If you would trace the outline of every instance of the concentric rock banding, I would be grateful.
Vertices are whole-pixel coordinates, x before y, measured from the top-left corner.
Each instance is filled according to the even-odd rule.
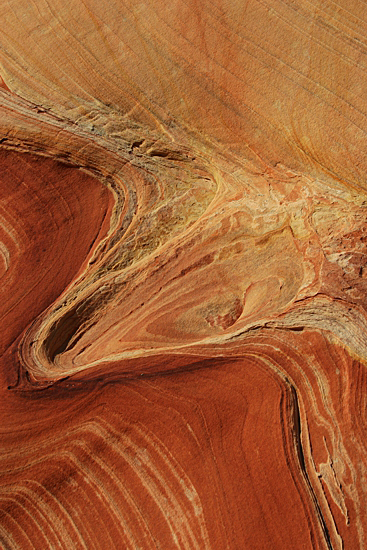
[[[365,77],[366,11],[360,4],[264,2],[174,3],[86,2],[26,3],[22,0],[8,0],[0,9],[4,22],[0,40],[0,249],[1,303],[0,541],[8,549],[51,548],[312,549],[353,549],[366,547],[366,297],[367,213],[364,148],[366,129]]]

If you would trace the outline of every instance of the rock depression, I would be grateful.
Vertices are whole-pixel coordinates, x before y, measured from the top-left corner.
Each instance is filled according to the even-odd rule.
[[[42,1],[6,0],[0,7],[0,246],[1,294],[0,381],[0,544],[3,549],[275,549],[364,549],[367,544],[366,414],[367,400],[367,277],[366,94],[367,10],[362,2],[303,1],[161,2]]]

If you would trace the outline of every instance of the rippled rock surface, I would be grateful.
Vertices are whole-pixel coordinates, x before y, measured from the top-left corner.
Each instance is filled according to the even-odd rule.
[[[7,0],[1,3],[0,78],[0,542],[3,549],[161,549],[210,550],[361,549],[367,546],[367,477],[366,434],[367,384],[367,190],[366,178],[367,10],[363,2],[251,0],[150,2]]]

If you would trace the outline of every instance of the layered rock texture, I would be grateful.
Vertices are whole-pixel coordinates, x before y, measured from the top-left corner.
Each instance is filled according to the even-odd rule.
[[[367,7],[360,0],[213,0],[133,1],[69,0],[4,0],[0,5],[0,296],[0,546],[7,550],[49,549],[276,550],[351,550],[367,548],[367,139]]]

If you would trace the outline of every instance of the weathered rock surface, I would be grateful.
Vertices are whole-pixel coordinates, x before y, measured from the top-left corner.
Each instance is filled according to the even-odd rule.
[[[274,549],[355,549],[367,546],[367,458],[366,454],[367,360],[367,272],[366,95],[367,9],[362,2],[251,0],[247,2],[132,2],[7,0],[1,4],[0,73],[0,317],[0,539],[3,549]]]

